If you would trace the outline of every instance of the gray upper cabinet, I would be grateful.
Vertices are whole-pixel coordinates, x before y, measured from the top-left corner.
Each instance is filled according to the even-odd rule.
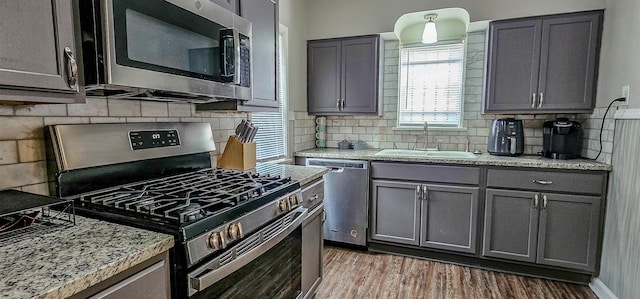
[[[72,0],[52,0],[44,1],[28,0],[8,0],[0,2],[0,100],[8,100],[16,102],[34,102],[67,103],[83,102],[84,98],[79,75],[76,53]],[[57,93],[48,96],[52,92]]]
[[[488,169],[485,208],[483,256],[500,258],[591,272],[595,271],[598,262],[599,238],[602,225],[601,216],[603,211],[601,205],[607,180],[606,174],[599,172],[580,172],[495,169]]]
[[[377,114],[379,107],[379,75],[380,41],[377,35],[344,38],[308,41],[308,113],[319,115],[360,114]]]
[[[591,112],[594,106],[598,59],[601,39],[603,10],[586,12],[491,22],[489,30],[488,56],[484,111],[488,113],[586,113]]]

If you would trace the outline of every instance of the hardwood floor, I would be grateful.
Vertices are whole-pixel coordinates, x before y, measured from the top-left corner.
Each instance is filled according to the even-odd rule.
[[[324,251],[324,279],[318,290],[316,299],[331,298],[450,298],[543,298],[547,299],[560,298],[597,298],[588,286],[558,282],[490,271],[425,260],[392,255],[366,252],[327,246]]]

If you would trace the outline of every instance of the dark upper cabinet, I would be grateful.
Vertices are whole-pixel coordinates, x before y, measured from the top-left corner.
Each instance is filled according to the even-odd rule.
[[[484,109],[485,113],[590,113],[594,106],[598,59],[601,39],[603,10],[586,12],[490,22],[489,31],[488,56]]]
[[[84,102],[84,94],[79,77],[80,71],[77,64],[73,15],[72,0],[55,0],[41,1],[7,0],[0,3],[0,100],[19,102],[70,103]]]
[[[279,106],[277,94],[277,55],[279,30],[278,3],[274,0],[215,0],[214,2],[224,7],[227,2],[230,6],[235,7],[235,2],[239,1],[239,14],[243,17],[252,22],[251,51],[251,56],[252,78],[251,82],[252,90],[252,100],[244,102],[238,101],[226,101],[195,105],[197,110],[234,110],[255,112],[268,111],[277,111]]]
[[[308,110],[309,114],[324,115],[355,114],[375,114],[379,112],[379,77],[380,39],[378,35],[308,41]]]

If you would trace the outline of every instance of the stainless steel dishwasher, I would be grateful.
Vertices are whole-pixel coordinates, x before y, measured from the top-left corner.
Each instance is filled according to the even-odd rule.
[[[368,202],[369,184],[368,161],[328,159],[306,158],[306,166],[315,167],[325,167],[331,169],[324,177],[325,184],[324,189],[325,197],[324,202],[326,214],[326,219],[323,229],[324,240],[327,240],[357,245],[366,246],[366,238],[368,223]]]

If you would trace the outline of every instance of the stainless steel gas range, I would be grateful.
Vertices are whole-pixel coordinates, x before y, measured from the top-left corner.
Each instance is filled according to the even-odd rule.
[[[299,184],[291,179],[223,169],[211,168],[210,151],[216,150],[210,126],[205,123],[142,123],[126,124],[55,125],[47,128],[49,167],[53,182],[51,190],[61,198],[76,200],[76,213],[170,234],[175,237],[176,246],[171,253],[172,297],[177,298],[295,298],[301,296],[301,224],[307,213],[303,207]]]

